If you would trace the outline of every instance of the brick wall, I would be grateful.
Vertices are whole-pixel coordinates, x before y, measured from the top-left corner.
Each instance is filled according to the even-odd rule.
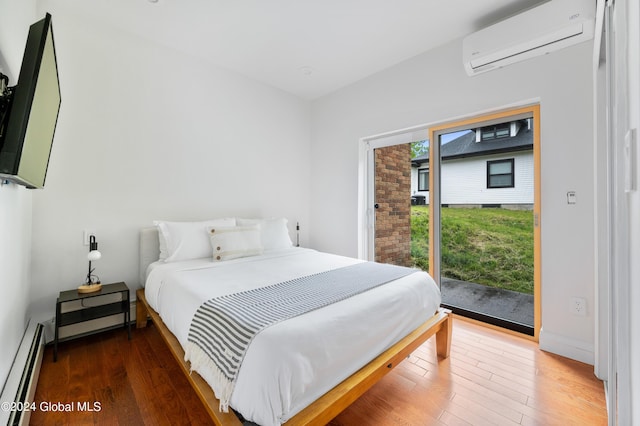
[[[410,143],[377,149],[375,151],[375,201],[379,208],[375,210],[376,220],[375,231],[375,261],[411,267],[410,250],[410,239],[411,235],[410,224],[411,166],[411,156]]]

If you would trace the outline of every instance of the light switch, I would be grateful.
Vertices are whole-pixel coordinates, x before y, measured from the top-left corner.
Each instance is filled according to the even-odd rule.
[[[575,204],[577,203],[576,192],[574,191],[571,191],[567,192],[567,203],[570,204]]]

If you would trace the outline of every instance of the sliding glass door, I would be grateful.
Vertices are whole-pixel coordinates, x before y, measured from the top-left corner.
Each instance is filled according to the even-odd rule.
[[[539,119],[537,106],[437,126],[431,129],[429,161],[430,181],[430,272],[441,288],[444,305],[461,315],[537,337],[539,329],[539,261],[540,257],[539,162]]]
[[[537,340],[540,327],[540,137],[539,106],[532,106],[430,127],[424,127],[363,142],[361,158],[365,159],[362,170],[363,193],[360,256],[367,259],[421,268],[429,272],[441,288],[443,304],[461,315],[531,335]]]

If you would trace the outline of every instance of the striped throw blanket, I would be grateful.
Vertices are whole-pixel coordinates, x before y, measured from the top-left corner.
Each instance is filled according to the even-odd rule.
[[[220,410],[227,412],[237,375],[245,354],[252,340],[259,332],[272,325],[345,299],[415,272],[414,269],[372,262],[364,262],[279,283],[264,287],[211,299],[198,308],[191,323],[185,355],[185,361],[191,361],[191,371],[197,371],[202,368],[212,369],[214,383],[209,383],[220,402]]]

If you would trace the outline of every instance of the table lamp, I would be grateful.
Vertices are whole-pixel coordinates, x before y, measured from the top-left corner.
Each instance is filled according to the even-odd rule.
[[[89,252],[87,258],[89,262],[88,271],[85,284],[78,287],[78,293],[89,293],[101,290],[102,285],[98,276],[92,274],[95,269],[96,268],[92,269],[92,262],[101,259],[101,254],[98,250],[98,245],[94,235],[89,236]]]

